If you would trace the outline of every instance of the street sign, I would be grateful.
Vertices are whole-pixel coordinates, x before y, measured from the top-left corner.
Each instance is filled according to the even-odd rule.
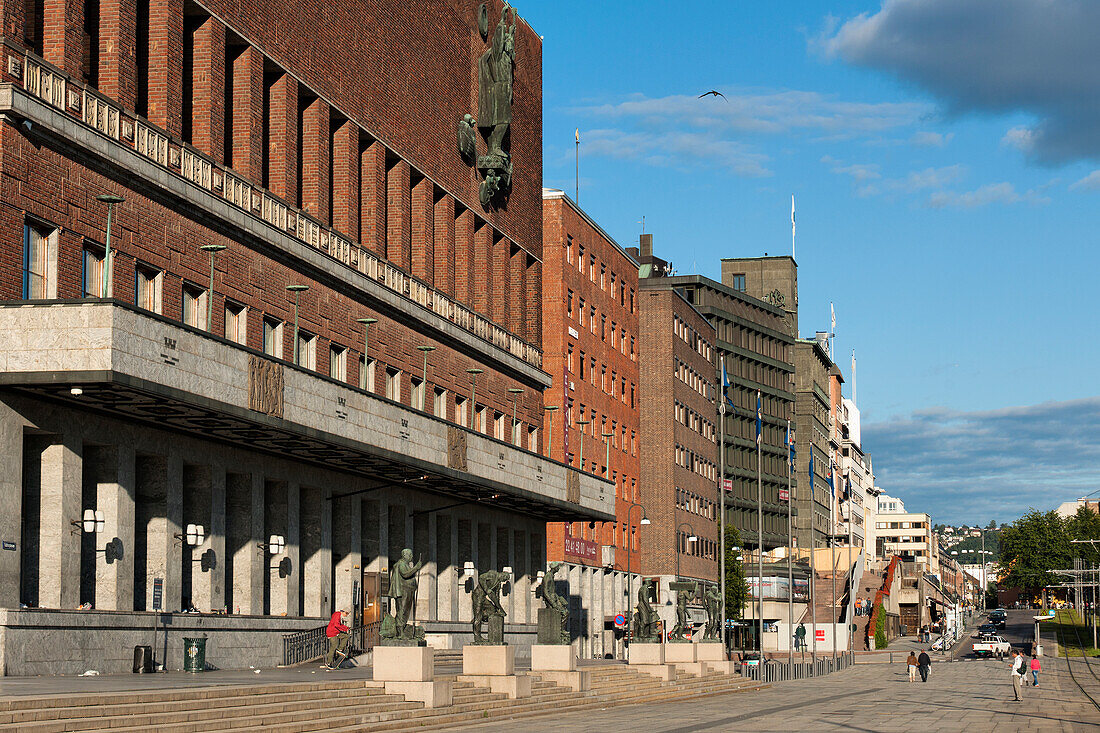
[[[779,500],[784,502],[789,501],[789,491],[786,489],[779,489]]]
[[[728,492],[733,490],[733,486],[732,479],[727,478],[723,478],[722,483],[723,489]]]
[[[154,611],[159,611],[163,610],[163,578],[154,578],[153,585],[153,590],[152,607]]]
[[[3,541],[2,545],[2,549],[8,551],[16,551],[16,543],[12,541]]]
[[[614,624],[616,628],[621,628],[625,627],[626,623],[626,618],[624,614],[617,614],[614,618]]]

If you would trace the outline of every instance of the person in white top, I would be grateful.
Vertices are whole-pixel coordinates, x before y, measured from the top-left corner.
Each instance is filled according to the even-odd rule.
[[[1025,678],[1027,667],[1025,660],[1018,650],[1014,650],[1011,665],[1011,675],[1013,692],[1015,701],[1021,701],[1021,692]]]

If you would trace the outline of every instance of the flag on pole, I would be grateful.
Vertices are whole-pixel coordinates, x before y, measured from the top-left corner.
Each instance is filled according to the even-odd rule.
[[[811,444],[810,449],[809,465],[808,474],[811,480],[811,490],[812,488],[812,482],[815,474],[814,469],[814,462],[812,446]]]
[[[790,422],[788,419],[786,437],[789,454],[789,463],[791,471],[793,471],[795,466],[795,446],[793,437],[790,426]]]
[[[723,359],[722,372],[722,385],[723,393],[730,385],[730,383],[727,371]]]
[[[831,301],[830,304],[831,326],[830,334],[835,335],[836,327],[836,321],[834,305]]]
[[[830,494],[835,500],[836,493],[835,488],[834,473],[834,467],[831,456],[830,458],[829,475]]]
[[[792,193],[791,217],[792,235],[792,241],[794,237],[796,232],[795,198],[795,197]]]
[[[762,438],[762,405],[761,394],[758,390],[756,410],[756,440],[758,444],[761,444]]]
[[[579,127],[577,127],[575,133],[575,140],[578,144],[579,142]]]

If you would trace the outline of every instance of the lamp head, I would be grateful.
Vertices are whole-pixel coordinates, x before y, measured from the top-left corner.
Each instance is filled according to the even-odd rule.
[[[213,253],[221,251],[227,249],[227,245],[221,244],[208,244],[200,246],[201,250]]]
[[[99,201],[111,205],[122,203],[126,200],[121,196],[110,194],[102,194],[95,197]]]
[[[645,526],[650,525],[651,521],[645,516],[644,515],[640,521],[640,525]]]
[[[292,292],[296,293],[309,290],[309,286],[304,284],[294,284],[286,286],[286,290]]]
[[[522,388],[518,388],[512,387],[514,388],[508,388],[507,391],[512,394],[517,395],[523,393],[524,390]]]
[[[363,324],[368,325],[368,326],[378,322],[378,319],[374,318],[366,317],[368,318],[360,318],[356,319],[357,322]]]
[[[543,407],[544,411],[552,412],[558,410],[560,406],[554,405],[546,405]]]
[[[479,374],[483,373],[484,370],[479,368],[469,368],[465,371],[468,373],[475,376]]]
[[[426,353],[434,350],[437,348],[435,346],[425,345],[421,345],[416,348],[421,351]]]

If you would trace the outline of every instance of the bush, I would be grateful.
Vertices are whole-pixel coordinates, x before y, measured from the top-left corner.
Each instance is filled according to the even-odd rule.
[[[885,612],[880,602],[875,606],[874,611],[876,617],[875,628],[875,645],[876,649],[883,649],[887,647],[888,643],[885,628]]]

